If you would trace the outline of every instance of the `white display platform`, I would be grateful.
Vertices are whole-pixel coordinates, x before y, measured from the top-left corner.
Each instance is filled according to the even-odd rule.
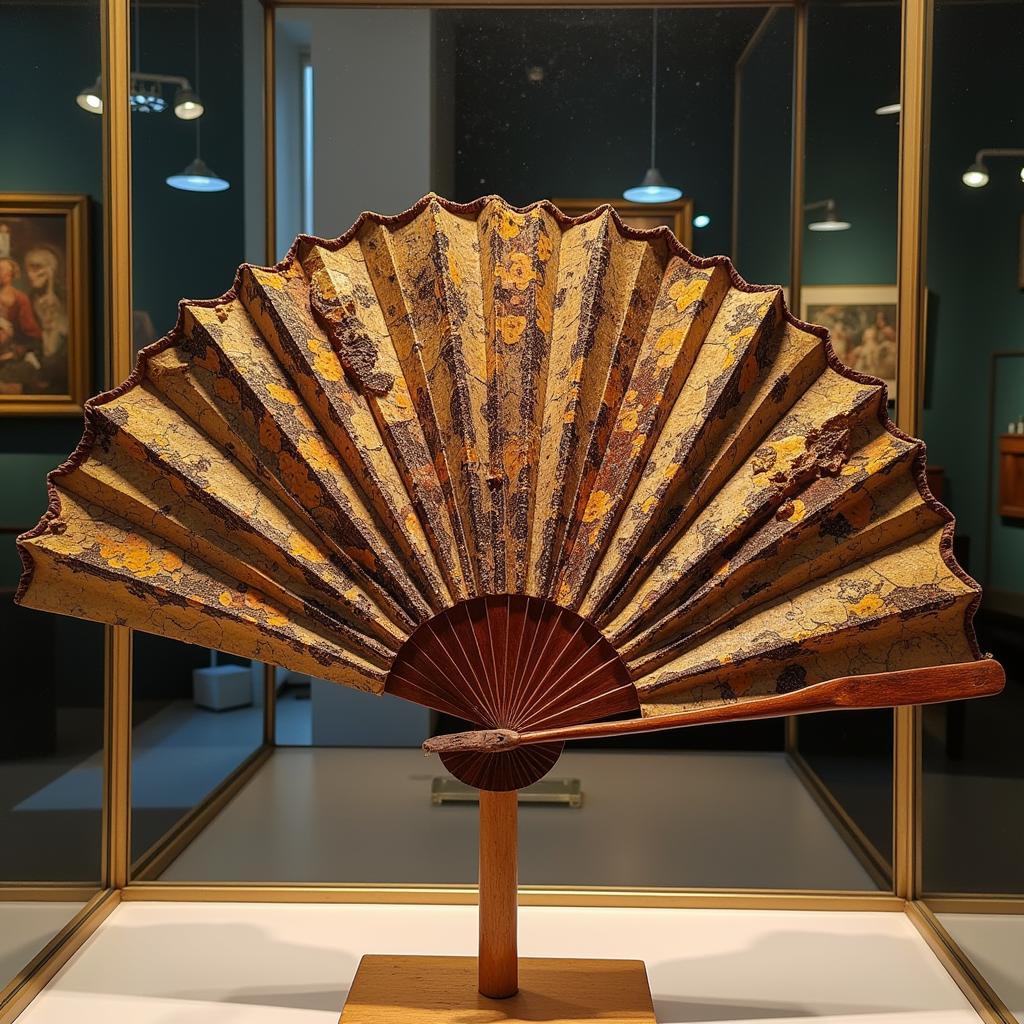
[[[360,955],[367,952],[473,954],[477,924],[475,907],[252,904],[131,903],[120,905],[18,1020],[23,1024],[335,1024]],[[523,955],[645,959],[660,1023],[760,1021],[805,1024],[810,1017],[833,1024],[977,1024],[977,1016],[906,917],[899,913],[867,913],[587,909],[526,907],[521,910],[520,951]]]
[[[938,916],[941,923],[969,957],[1010,1010],[1019,1020],[1024,1021],[1024,915],[944,913]]]
[[[85,905],[82,901],[24,901],[0,900],[0,988],[4,985],[34,957]]]

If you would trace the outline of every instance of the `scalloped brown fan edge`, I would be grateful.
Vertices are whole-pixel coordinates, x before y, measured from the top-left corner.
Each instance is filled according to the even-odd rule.
[[[183,339],[185,306],[213,308],[237,298],[246,268],[281,272],[294,264],[303,245],[318,245],[335,252],[354,239],[366,223],[397,229],[411,222],[434,201],[452,215],[476,217],[488,203],[497,201],[519,215],[543,208],[562,229],[585,223],[608,213],[622,237],[639,241],[661,238],[672,253],[694,268],[724,267],[734,288],[747,293],[768,292],[780,286],[752,284],[743,279],[728,256],[699,257],[684,246],[666,225],[643,230],[624,223],[615,208],[606,204],[578,217],[568,216],[549,200],[540,200],[523,207],[514,207],[495,195],[482,196],[468,203],[456,203],[430,192],[402,213],[388,216],[364,210],[348,230],[332,240],[309,234],[298,235],[283,258],[271,267],[244,263],[237,269],[231,287],[216,298],[179,300],[176,324],[166,335],[140,351],[131,374],[117,386],[86,401],[84,408],[85,429],[79,443],[66,460],[47,475],[48,508],[34,528],[16,538],[23,568],[15,594],[15,602],[21,604],[32,582],[34,564],[31,554],[21,542],[43,534],[51,521],[61,515],[61,501],[54,483],[83,464],[90,455],[95,443],[94,410],[120,397],[143,382],[149,360]],[[933,494],[926,479],[926,445],[902,431],[887,415],[887,385],[880,379],[855,371],[840,360],[826,328],[800,320],[782,299],[784,321],[823,340],[827,366],[846,379],[881,389],[878,420],[888,433],[903,441],[921,444],[915,459],[913,474],[920,497],[943,521],[940,554],[949,571],[975,593],[964,612],[964,636],[975,658],[985,657],[977,642],[973,621],[981,600],[981,587],[956,560],[953,549],[955,517]]]

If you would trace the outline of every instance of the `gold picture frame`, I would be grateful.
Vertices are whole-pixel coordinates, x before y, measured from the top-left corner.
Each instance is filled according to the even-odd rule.
[[[79,415],[88,392],[91,324],[88,267],[88,195],[76,194],[0,193],[0,415]]]
[[[800,293],[800,319],[827,327],[836,353],[842,362],[859,372],[882,379],[887,386],[889,400],[895,399],[899,349],[896,318],[898,293],[896,285],[804,285]]]
[[[573,217],[588,213],[597,207],[607,204],[613,206],[623,222],[631,227],[645,229],[667,226],[684,246],[692,250],[692,234],[693,200],[687,196],[671,202],[654,204],[643,204],[633,203],[621,198],[556,198],[551,201],[563,212]]]

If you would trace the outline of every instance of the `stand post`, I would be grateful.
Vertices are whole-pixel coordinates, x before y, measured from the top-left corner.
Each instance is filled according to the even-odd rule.
[[[514,996],[518,990],[517,923],[517,791],[495,792],[481,790],[480,795],[478,988],[481,994],[490,998],[500,999]]]

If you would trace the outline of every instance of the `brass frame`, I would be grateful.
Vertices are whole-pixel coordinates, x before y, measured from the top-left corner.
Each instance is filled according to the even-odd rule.
[[[9,1024],[121,901],[156,900],[466,904],[476,902],[476,886],[358,885],[236,885],[171,883],[146,880],[176,855],[273,753],[275,692],[273,669],[264,672],[264,744],[168,835],[141,857],[133,877],[130,855],[131,685],[131,634],[121,626],[107,629],[103,884],[77,916],[0,992],[0,1024]],[[521,903],[528,905],[838,910],[906,913],[987,1024],[1017,1024],[1003,1003],[937,919],[935,912],[968,911],[1024,913],[1024,897],[937,896],[922,902],[920,880],[920,710],[905,707],[896,712],[894,730],[894,881],[890,892],[862,892],[533,887],[521,889]],[[919,421],[922,345],[932,0],[902,0],[902,40],[898,268],[900,353],[897,422],[913,434]],[[108,385],[125,378],[131,369],[131,232],[129,87],[129,0],[99,0],[102,10],[102,66],[104,86],[104,241],[107,303]],[[794,11],[794,102],[790,294],[793,306],[799,308],[806,100],[807,0],[683,0],[671,6],[793,7]],[[466,0],[349,0],[264,0],[265,240],[267,263],[276,261],[274,94],[274,27],[278,6],[466,6]],[[19,894],[55,899],[82,887],[18,886]],[[542,0],[474,0],[472,7],[546,7]],[[649,6],[650,0],[587,0],[591,7]],[[787,749],[795,737],[790,726]]]
[[[81,416],[83,404],[88,396],[92,350],[91,292],[88,269],[90,253],[88,195],[74,193],[4,193],[0,204],[4,210],[4,215],[59,214],[64,216],[66,247],[66,274],[69,296],[73,300],[69,309],[68,358],[68,392],[65,396],[39,395],[4,396],[0,402],[0,416]]]

